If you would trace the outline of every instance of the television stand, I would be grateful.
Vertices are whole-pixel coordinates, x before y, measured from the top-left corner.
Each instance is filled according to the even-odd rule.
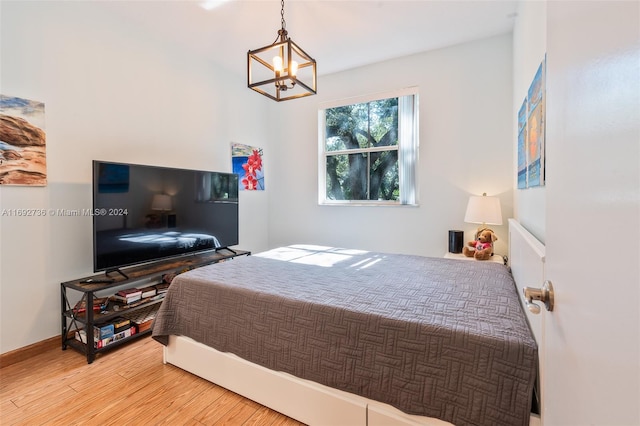
[[[61,336],[62,350],[66,350],[69,346],[86,355],[88,364],[93,362],[97,354],[117,347],[135,338],[151,333],[152,318],[162,302],[167,286],[175,275],[193,269],[242,256],[248,256],[252,252],[228,249],[228,253],[211,251],[195,255],[159,261],[129,268],[124,271],[117,270],[107,271],[120,273],[106,279],[101,275],[89,276],[61,283]],[[143,288],[148,296],[128,303],[119,301],[113,297],[118,291]],[[161,288],[164,292],[154,293],[154,287],[156,292]]]
[[[121,269],[117,268],[115,269],[105,271],[105,275],[110,278],[113,278],[108,274],[115,272],[116,272],[122,276],[126,279],[130,279],[129,278]]]
[[[235,255],[239,254],[238,253],[238,252],[230,248],[226,247],[223,248],[215,249],[216,254],[217,253],[222,250],[226,250],[230,252]]]

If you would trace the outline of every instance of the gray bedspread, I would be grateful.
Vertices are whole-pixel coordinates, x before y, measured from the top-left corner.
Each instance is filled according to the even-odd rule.
[[[491,262],[465,261],[324,247],[296,245],[193,270],[175,278],[160,308],[153,327],[153,338],[166,345],[169,335],[184,335],[224,352],[230,352],[257,364],[390,404],[408,413],[440,418],[458,425],[526,425],[529,421],[533,389],[537,370],[537,347],[524,316],[511,274],[505,266]]]

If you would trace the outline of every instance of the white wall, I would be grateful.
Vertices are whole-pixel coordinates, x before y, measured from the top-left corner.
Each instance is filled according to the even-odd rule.
[[[270,168],[276,169],[268,183],[272,189],[269,196],[269,246],[296,243],[315,243],[393,252],[440,256],[447,252],[448,229],[462,229],[466,231],[466,239],[472,239],[476,227],[463,221],[469,195],[497,195],[501,197],[504,220],[512,215],[513,176],[514,170],[512,161],[515,144],[512,135],[512,54],[511,35],[504,35],[398,59],[322,77],[319,81],[317,96],[276,105],[270,112],[280,116],[271,150]],[[420,132],[419,207],[364,207],[320,206],[317,200],[318,129],[317,110],[321,102],[419,85]],[[506,254],[506,226],[493,227],[498,233],[497,252]]]
[[[264,147],[269,162],[268,140],[264,138],[266,112],[271,103],[248,90],[243,76],[231,75],[209,63],[207,58],[194,57],[148,38],[147,34],[116,19],[94,2],[2,2],[1,6],[1,94],[44,101],[47,141],[48,186],[44,187],[18,187],[0,186],[0,209],[79,209],[91,207],[91,160],[98,159],[189,168],[231,171],[230,146],[231,141]],[[0,354],[60,334],[60,282],[92,274],[91,217],[20,217],[0,216]],[[265,250],[268,240],[267,193],[240,193],[240,249]]]
[[[518,4],[518,14],[515,21],[513,36],[513,107],[511,115],[516,117],[536,72],[546,53],[546,2],[540,1],[525,1]],[[544,243],[546,223],[545,215],[546,207],[546,194],[544,186],[514,190],[514,217],[534,235]],[[513,120],[512,140],[517,141],[517,121]],[[514,148],[513,167],[517,171],[517,150]],[[513,188],[517,188],[517,179],[514,172],[513,181]]]

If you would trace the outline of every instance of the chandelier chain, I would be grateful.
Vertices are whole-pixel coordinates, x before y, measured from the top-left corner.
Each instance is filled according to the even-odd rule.
[[[284,31],[286,27],[286,23],[284,17],[284,0],[281,0],[281,26]]]

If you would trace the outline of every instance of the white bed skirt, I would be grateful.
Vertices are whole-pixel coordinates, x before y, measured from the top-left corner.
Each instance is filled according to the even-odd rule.
[[[406,414],[392,406],[296,377],[286,373],[271,370],[247,361],[233,354],[221,352],[183,336],[169,336],[169,345],[164,348],[164,362],[171,364],[230,390],[308,425],[362,425],[372,426],[405,425],[419,425],[442,426],[452,424],[438,419]]]

